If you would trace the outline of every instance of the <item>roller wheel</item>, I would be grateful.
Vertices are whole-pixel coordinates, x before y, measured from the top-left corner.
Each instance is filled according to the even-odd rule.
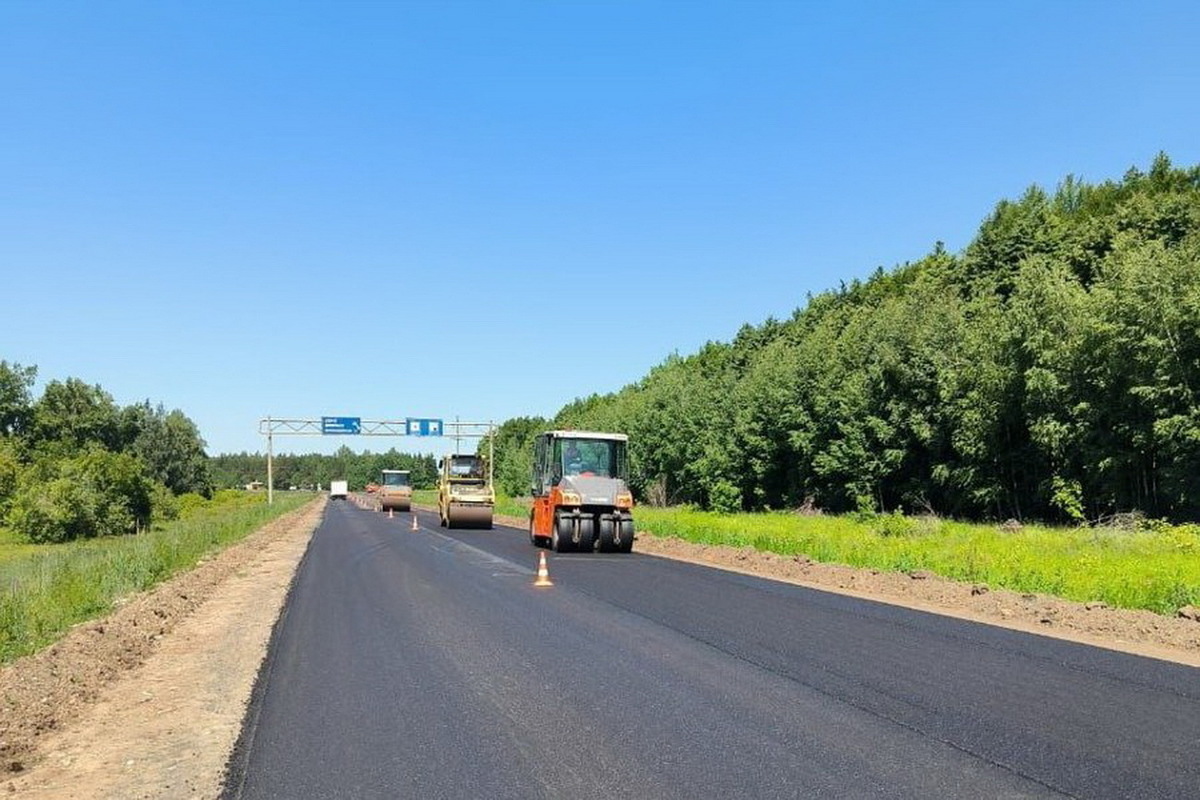
[[[624,553],[632,552],[634,536],[634,524],[632,518],[626,517],[619,521],[619,541],[617,544],[618,551]]]
[[[552,533],[550,539],[550,548],[555,552],[561,553],[570,551],[570,543],[568,538],[560,536],[557,527]]]
[[[612,516],[600,516],[597,534],[597,544],[599,552],[610,552],[616,549],[615,538],[616,527]]]
[[[577,547],[580,551],[587,552],[592,552],[594,549],[595,537],[595,521],[593,517],[589,516],[585,516],[580,521],[579,529],[580,531],[580,538]]]
[[[550,546],[553,551],[558,553],[569,552],[572,548],[572,544],[570,540],[569,525],[564,530],[564,521],[557,513],[554,518],[554,522],[550,539]]]

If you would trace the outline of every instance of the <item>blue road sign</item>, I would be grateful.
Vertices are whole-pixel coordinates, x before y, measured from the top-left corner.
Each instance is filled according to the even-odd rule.
[[[357,417],[321,417],[321,430],[322,434],[359,434],[361,430],[361,418]]]
[[[439,419],[406,418],[406,425],[407,435],[414,436],[442,436],[443,426],[443,421]]]

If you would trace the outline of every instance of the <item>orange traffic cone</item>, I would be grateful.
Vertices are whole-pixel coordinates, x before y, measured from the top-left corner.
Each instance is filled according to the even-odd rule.
[[[554,585],[550,578],[548,573],[547,562],[545,552],[541,552],[539,562],[536,579],[533,585],[536,587],[549,587]]]
[[[416,531],[420,530],[417,516],[415,513],[412,515],[412,519],[411,530]]]

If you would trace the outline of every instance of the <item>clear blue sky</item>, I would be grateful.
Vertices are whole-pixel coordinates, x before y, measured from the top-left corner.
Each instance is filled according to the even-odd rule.
[[[493,418],[552,413],[574,397],[619,389],[675,351],[685,354],[769,316],[786,317],[812,293],[927,254],[937,240],[959,252],[994,205],[1036,183],[1051,189],[1069,172],[1092,182],[1116,178],[1165,150],[1177,165],[1200,164],[1200,2],[619,2],[70,2],[0,0],[0,358],[39,367],[39,383],[73,376],[103,386],[121,405],[150,398],[195,419],[212,452],[262,449],[256,423],[263,415]],[[280,440],[280,450],[430,448],[433,441],[346,438]]]

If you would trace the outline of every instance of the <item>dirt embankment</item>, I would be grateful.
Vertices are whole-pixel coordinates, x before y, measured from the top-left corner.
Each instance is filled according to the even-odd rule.
[[[325,506],[319,501],[274,522],[190,572],[130,601],[105,619],[77,626],[59,643],[0,670],[0,786],[15,797],[183,798],[217,796],[257,673],[291,581]],[[743,548],[703,546],[640,532],[635,550],[871,599],[1200,666],[1200,622],[956,583],[928,573],[896,574],[815,563],[803,557],[784,557]],[[525,529],[525,518],[496,517],[497,523]]]
[[[701,545],[639,531],[635,551],[781,580],[814,588],[1118,650],[1200,667],[1200,612],[1170,619],[1151,612],[1109,608],[1104,603],[1079,603],[1041,594],[1023,594],[978,584],[967,584],[945,579],[930,572],[892,573],[815,562],[803,556],[783,556],[743,547]],[[526,518],[496,516],[496,523],[524,529],[529,524]]]
[[[226,760],[238,735],[252,686],[291,579],[324,510],[322,498],[274,521],[191,570],[133,598],[105,618],[76,626],[58,643],[0,669],[0,777],[8,793],[25,798],[217,797]]]
[[[746,548],[700,545],[639,532],[635,551],[773,578],[819,589],[1113,649],[1131,653],[1200,666],[1200,621],[1186,617],[1168,618],[1146,611],[1110,608],[1102,603],[1077,603],[1047,595],[1018,593],[981,584],[968,584],[947,580],[927,571],[892,573],[814,562],[803,556],[782,556]]]

